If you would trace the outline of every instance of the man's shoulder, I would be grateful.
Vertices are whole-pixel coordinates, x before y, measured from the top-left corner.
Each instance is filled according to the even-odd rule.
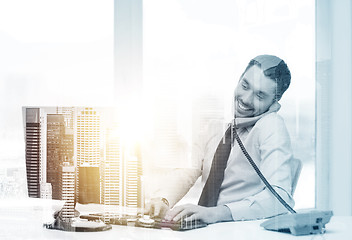
[[[282,116],[281,116],[275,112],[272,112],[262,117],[256,124],[256,126],[261,127],[265,126],[263,127],[275,126],[280,125],[285,126],[285,122]]]
[[[275,112],[271,113],[270,113],[262,118],[257,122],[253,128],[256,132],[259,132],[260,136],[265,139],[270,136],[276,135],[277,136],[287,136],[288,134],[287,128],[284,120],[280,115]]]
[[[215,119],[210,121],[207,124],[201,128],[196,129],[199,131],[194,131],[193,134],[194,134],[193,141],[198,145],[202,145],[206,146],[213,142],[214,141],[219,141],[224,134],[230,123],[226,123],[224,120],[220,119]]]
[[[228,127],[231,125],[230,122],[227,122],[222,119],[217,119],[209,121],[206,127],[202,132],[203,137],[213,137],[219,135],[223,136],[223,135]]]

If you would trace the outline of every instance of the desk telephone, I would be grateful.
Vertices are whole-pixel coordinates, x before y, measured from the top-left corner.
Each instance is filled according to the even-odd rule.
[[[262,223],[261,226],[267,230],[283,232],[290,233],[294,235],[305,235],[321,233],[325,233],[325,224],[329,222],[333,213],[332,211],[323,211],[315,210],[302,212],[298,213],[289,206],[273,188],[263,175],[247,151],[238,135],[235,126],[233,129],[234,136],[241,149],[243,153],[258,175],[266,186],[271,192],[279,201],[291,214],[287,214],[276,216]]]

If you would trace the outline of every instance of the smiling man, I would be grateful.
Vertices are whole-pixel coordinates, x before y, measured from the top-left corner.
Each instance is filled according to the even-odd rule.
[[[166,220],[178,221],[182,218],[199,219],[209,224],[224,221],[248,220],[268,217],[283,213],[287,211],[268,190],[247,160],[237,143],[233,139],[232,129],[235,129],[247,150],[260,170],[277,192],[289,205],[293,206],[294,202],[292,198],[292,178],[291,174],[293,158],[289,136],[284,121],[277,113],[280,108],[279,100],[290,85],[291,75],[286,63],[280,58],[270,55],[260,55],[251,60],[241,77],[235,90],[234,103],[234,119],[232,124],[227,128],[225,133],[217,128],[210,129],[206,137],[202,137],[193,150],[197,150],[197,158],[200,168],[183,174],[175,181],[169,180],[166,188],[159,191],[159,197],[152,199],[150,206],[150,214],[165,216]],[[197,206],[192,204],[181,205],[170,209],[189,189],[201,174],[204,187]]]

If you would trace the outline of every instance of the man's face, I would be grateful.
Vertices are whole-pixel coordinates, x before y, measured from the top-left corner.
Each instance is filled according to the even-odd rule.
[[[235,90],[235,117],[252,117],[257,116],[267,111],[274,101],[275,97],[276,83],[272,80],[264,75],[261,69],[258,66],[254,65],[250,67],[240,80]]]

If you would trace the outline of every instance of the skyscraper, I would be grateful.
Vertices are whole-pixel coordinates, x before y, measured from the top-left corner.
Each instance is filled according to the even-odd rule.
[[[62,158],[64,162],[68,162],[72,165],[74,165],[74,134],[73,129],[67,128],[65,128],[65,132],[64,137],[62,142],[61,153]]]
[[[61,180],[60,185],[61,199],[66,201],[63,207],[62,212],[62,217],[64,221],[68,221],[70,219],[74,217],[75,199],[75,167],[71,165],[67,162],[64,162],[62,168]]]
[[[62,149],[61,153],[64,159],[64,162],[70,162],[71,165],[74,165],[74,131],[75,121],[76,107],[56,107],[56,114],[59,114],[63,116],[64,120],[65,128],[65,132],[64,136]]]
[[[180,153],[184,153],[186,151],[180,151],[182,147],[182,144],[180,136],[178,132],[178,116],[177,101],[169,97],[162,98],[161,96],[155,98],[155,111],[154,122],[155,130],[153,142],[153,160],[155,164],[159,167],[177,167],[179,163],[187,158],[180,156]]]
[[[140,155],[128,154],[127,152],[124,157],[124,165],[125,163],[124,172],[124,183],[125,191],[125,206],[131,209],[137,209],[141,207],[142,207],[142,193],[141,188],[142,186],[141,181],[142,171],[142,167]]]
[[[33,197],[40,198],[40,175],[39,177],[40,169],[40,108],[26,108],[25,125],[25,135],[26,157],[26,166],[27,180],[28,196]]]
[[[66,129],[73,129],[74,127],[74,122],[75,116],[76,110],[75,112],[75,107],[56,107],[56,114],[59,114],[64,116],[65,125]]]
[[[120,127],[117,123],[111,128],[107,129],[106,134],[106,147],[102,175],[103,184],[102,187],[102,201],[104,204],[106,213],[114,214],[115,207],[113,205],[125,206],[129,214],[136,214],[138,209],[143,206],[142,201],[143,199],[141,185],[141,177],[143,172],[142,165],[142,156],[139,148],[135,146],[130,146],[122,141]]]
[[[81,167],[100,167],[101,161],[101,116],[95,109],[91,108],[84,108],[82,109],[77,109],[77,115],[75,129],[74,134],[75,132],[75,154],[77,161],[76,163],[77,169],[76,193],[77,193],[76,199],[79,200],[80,191],[84,189],[80,187],[80,174],[79,172]]]
[[[102,202],[106,205],[123,205],[123,196],[122,161],[122,151],[120,139],[117,125],[112,128],[108,128],[106,132],[106,138],[105,159],[103,164],[102,179]]]
[[[100,116],[97,111],[92,108],[85,108],[78,112],[77,119],[76,136],[77,150],[76,148],[77,165],[80,166],[83,164],[88,164],[92,166],[99,166],[101,158],[101,121]]]
[[[83,204],[94,203],[100,203],[100,170],[98,166],[90,166],[87,164],[82,164],[82,165],[78,167],[78,181],[79,185],[77,190],[78,194],[78,202]]]
[[[41,183],[40,192],[40,198],[47,199],[52,199],[52,185],[49,183]]]
[[[62,165],[64,160],[63,149],[63,144],[65,136],[65,128],[64,119],[63,115],[57,114],[47,114],[47,163],[46,167],[47,175],[47,183],[51,183],[52,187],[52,198],[60,200],[61,198],[60,184]]]

